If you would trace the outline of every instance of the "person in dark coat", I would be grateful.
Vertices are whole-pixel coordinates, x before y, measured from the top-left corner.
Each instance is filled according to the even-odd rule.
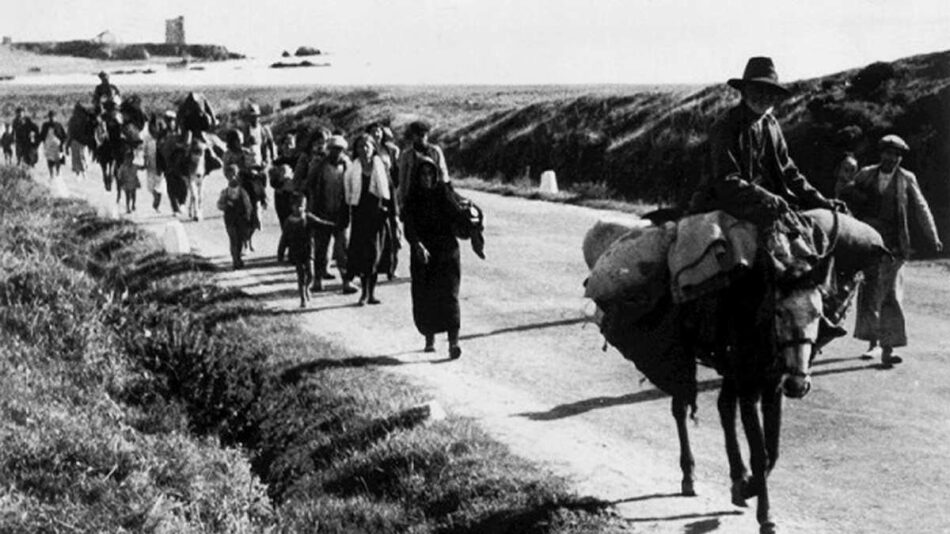
[[[289,261],[295,266],[301,308],[306,308],[311,298],[310,286],[314,280],[313,261],[313,241],[312,236],[314,227],[321,226],[332,228],[333,224],[317,217],[307,210],[306,197],[299,193],[291,192],[290,204],[292,211],[282,223],[281,243],[287,247]]]
[[[348,270],[351,276],[360,276],[362,288],[359,304],[381,304],[375,294],[379,265],[384,247],[385,231],[388,214],[388,207],[392,192],[387,170],[383,161],[376,153],[376,146],[371,135],[363,134],[354,142],[355,158],[344,174],[346,200],[351,210],[351,232],[347,257]]]
[[[292,174],[292,170],[289,165],[285,164],[279,166],[271,167],[268,172],[270,176],[270,184],[274,190],[274,207],[280,226],[283,227],[285,221],[293,212],[295,208],[294,202],[297,195],[291,178]],[[287,245],[282,234],[278,244],[277,257],[278,262],[284,262]]]
[[[250,199],[247,193],[241,186],[238,179],[239,169],[237,165],[231,164],[224,167],[224,175],[228,180],[228,187],[221,192],[217,205],[218,209],[223,212],[225,225],[229,240],[229,247],[234,269],[241,269],[244,265],[242,257],[243,246],[250,226],[252,208]]]
[[[167,111],[165,115],[167,127],[167,132],[158,145],[157,156],[157,163],[158,171],[164,174],[167,194],[173,214],[177,216],[181,213],[181,208],[187,201],[188,190],[185,172],[187,153],[186,135],[180,132],[174,111]]]
[[[0,135],[0,146],[2,148],[5,164],[11,164],[13,159],[13,149],[14,137],[9,124],[4,123],[2,135]]]
[[[477,254],[483,258],[481,233],[473,231],[472,222],[459,207],[458,197],[450,184],[441,177],[438,162],[421,155],[417,160],[413,175],[405,177],[413,181],[405,200],[403,215],[406,238],[410,245],[411,292],[414,324],[425,339],[424,352],[433,352],[435,333],[447,332],[449,344],[449,357],[453,359],[460,357],[459,337],[460,321],[459,290],[461,273],[459,244],[456,235],[462,230],[476,238],[472,242]]]
[[[723,210],[738,218],[751,221],[761,228],[770,227],[783,215],[792,210],[822,208],[834,209],[842,203],[825,198],[800,172],[790,156],[780,125],[771,110],[792,93],[780,84],[772,60],[764,57],[754,57],[749,60],[742,79],[729,79],[728,84],[742,93],[742,99],[739,104],[725,112],[714,125],[710,134],[712,173],[709,181],[701,190],[702,196],[694,200],[700,204],[695,211]]]
[[[17,108],[15,117],[13,123],[13,133],[15,142],[17,161],[18,164],[24,164],[30,167],[34,166],[38,159],[37,147],[40,141],[39,136],[40,132],[38,127],[29,116],[25,114],[23,108]]]

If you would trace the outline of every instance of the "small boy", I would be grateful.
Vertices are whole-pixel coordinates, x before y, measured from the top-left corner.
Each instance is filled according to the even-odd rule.
[[[239,167],[234,164],[227,164],[224,169],[224,174],[228,181],[228,187],[222,191],[217,204],[218,209],[224,212],[224,220],[229,240],[233,269],[243,268],[244,264],[241,257],[244,243],[250,226],[252,209],[251,201],[246,191],[241,187],[238,179]]]
[[[306,210],[306,197],[295,192],[291,202],[292,212],[283,223],[281,241],[287,248],[289,261],[295,266],[300,297],[300,308],[306,308],[311,298],[310,289],[314,277],[313,266],[313,252],[312,229],[313,225],[323,225],[333,227],[334,225],[328,221],[319,218]]]

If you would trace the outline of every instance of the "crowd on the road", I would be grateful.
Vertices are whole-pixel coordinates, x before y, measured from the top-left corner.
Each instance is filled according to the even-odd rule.
[[[43,153],[53,180],[70,153],[73,173],[85,176],[87,149],[92,151],[102,166],[107,190],[115,179],[117,204],[124,192],[127,213],[136,211],[136,192],[144,181],[156,213],[166,192],[171,211],[178,216],[187,204],[187,218],[202,219],[202,180],[209,172],[222,168],[228,184],[216,201],[223,213],[233,268],[242,269],[244,250],[253,250],[253,235],[261,226],[261,214],[271,197],[283,233],[276,247],[277,260],[295,265],[301,307],[334,276],[330,271],[331,258],[340,276],[339,290],[346,295],[360,292],[358,304],[380,304],[376,289],[379,275],[394,279],[403,237],[409,242],[415,320],[430,350],[434,332],[448,332],[454,356],[458,354],[459,237],[470,238],[477,253],[482,256],[481,211],[453,190],[443,150],[429,140],[430,125],[421,121],[408,124],[401,146],[390,126],[375,122],[350,135],[321,126],[291,130],[278,141],[262,121],[260,105],[249,101],[236,121],[223,128],[206,98],[192,92],[177,109],[145,115],[134,98],[125,103],[106,73],[100,73],[101,82],[93,92],[92,128],[80,102],[65,128],[52,110],[40,127],[20,107],[0,138],[6,161],[33,167]],[[887,364],[899,361],[892,349],[907,344],[901,307],[901,267],[911,253],[909,224],[916,223],[938,251],[942,248],[930,211],[913,174],[899,166],[910,146],[893,133],[880,139],[881,163],[861,168],[853,154],[846,154],[836,172],[838,179],[834,198],[821,195],[796,168],[771,109],[790,94],[778,81],[769,58],[752,58],[742,78],[728,81],[743,95],[741,103],[724,114],[710,132],[712,171],[710,180],[699,187],[688,208],[694,212],[718,209],[756,224],[766,236],[799,234],[805,231],[793,212],[814,207],[851,212],[878,230],[892,254],[867,272],[859,302],[857,336],[870,342],[868,356],[880,355]],[[109,139],[119,142],[116,153],[101,152]],[[782,240],[762,238],[766,248]],[[782,269],[793,267],[794,253]]]
[[[34,166],[40,145],[49,164],[50,180],[56,179],[66,156],[72,154],[72,170],[84,178],[88,151],[101,165],[107,191],[115,180],[117,206],[124,193],[126,213],[136,212],[136,191],[144,185],[152,196],[152,209],[158,214],[165,194],[173,216],[201,221],[203,177],[221,168],[228,183],[218,196],[216,206],[223,214],[233,268],[244,268],[244,251],[254,250],[253,234],[261,228],[261,214],[271,197],[282,232],[275,249],[277,262],[294,266],[301,307],[308,307],[312,293],[332,289],[327,284],[336,278],[329,270],[334,264],[341,280],[337,290],[348,296],[359,292],[358,305],[381,305],[376,289],[379,275],[394,280],[403,238],[409,243],[413,318],[425,340],[424,351],[434,351],[435,334],[447,333],[450,358],[460,357],[459,332],[460,238],[470,239],[476,254],[483,257],[483,214],[473,203],[453,190],[441,148],[429,141],[430,124],[419,120],[408,125],[401,148],[391,127],[373,122],[352,135],[322,127],[293,129],[277,142],[269,126],[262,123],[260,105],[248,101],[226,128],[220,124],[209,102],[200,93],[190,93],[178,108],[145,113],[134,96],[123,99],[105,72],[100,74],[101,82],[93,92],[93,111],[78,102],[67,127],[56,121],[53,110],[41,129],[18,107],[12,128],[4,128],[2,141],[8,164],[15,154],[17,165]],[[111,141],[115,150],[105,150]]]

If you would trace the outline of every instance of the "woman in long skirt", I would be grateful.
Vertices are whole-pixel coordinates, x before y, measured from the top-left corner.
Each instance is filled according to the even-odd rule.
[[[349,243],[347,267],[350,274],[360,276],[362,288],[359,304],[379,304],[380,300],[375,295],[377,275],[384,243],[387,206],[392,197],[388,174],[382,159],[377,155],[375,142],[369,135],[363,134],[354,143],[355,159],[346,171],[344,178],[345,194],[347,202],[351,210],[351,234]]]
[[[459,245],[453,229],[458,215],[452,200],[454,195],[450,185],[438,178],[438,165],[431,158],[421,157],[412,177],[403,177],[414,181],[405,201],[403,213],[406,240],[410,243],[411,251],[410,263],[413,316],[416,327],[425,339],[425,352],[433,352],[435,334],[447,332],[449,344],[449,357],[453,359],[460,357],[459,337],[460,321],[459,292],[461,271]]]

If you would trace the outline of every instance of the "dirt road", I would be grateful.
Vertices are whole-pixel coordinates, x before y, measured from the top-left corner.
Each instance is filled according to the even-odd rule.
[[[680,498],[677,439],[668,401],[613,349],[602,352],[603,339],[593,325],[585,324],[581,283],[586,271],[579,247],[585,231],[600,217],[617,215],[589,209],[473,193],[469,194],[487,213],[487,261],[481,261],[463,244],[462,269],[462,359],[448,363],[445,338],[438,339],[436,355],[421,353],[423,341],[412,324],[405,250],[398,280],[380,285],[381,306],[356,307],[356,296],[340,296],[338,280],[329,284],[329,292],[314,296],[311,308],[296,315],[306,328],[428,389],[451,413],[474,418],[516,453],[574,480],[579,493],[613,501],[636,533],[758,532],[753,510],[738,509],[729,503],[727,465],[715,405],[716,375],[703,371],[697,424],[692,429],[700,497]],[[857,358],[864,346],[851,338],[836,342],[818,359],[813,391],[802,401],[786,401],[781,457],[770,481],[774,515],[783,533],[881,532],[950,532],[950,340],[950,264],[918,263],[907,268],[907,303],[911,346],[901,352],[906,363],[888,371]],[[241,286],[275,308],[296,309],[293,269],[273,262],[278,232],[275,216],[269,211],[246,270],[221,274],[222,283]],[[206,221],[184,223],[195,251],[229,264],[224,226],[213,204],[225,182],[219,173],[206,180]],[[96,175],[82,183],[66,178],[69,190],[108,211],[113,202]],[[159,232],[171,219],[167,202],[156,215],[144,190],[139,191],[139,213],[130,218]]]

